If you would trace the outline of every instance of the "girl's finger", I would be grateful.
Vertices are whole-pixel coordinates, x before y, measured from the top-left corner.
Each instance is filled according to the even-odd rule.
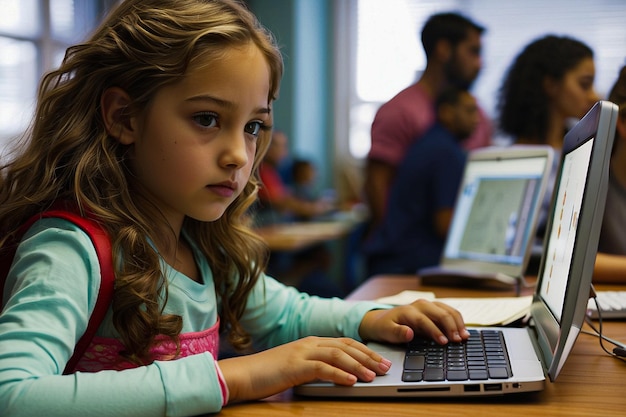
[[[410,326],[417,332],[421,334],[432,338],[440,343],[444,344],[450,341],[459,342],[468,337],[461,315],[453,308],[441,302],[431,302],[419,300],[410,305],[419,311],[418,315],[413,313],[405,315],[403,318],[406,324]]]
[[[391,366],[391,362],[369,348],[363,344],[352,339],[344,338],[339,339],[326,339],[321,342],[318,352],[320,356],[318,359],[354,374],[363,380],[372,380],[373,376],[385,374]]]

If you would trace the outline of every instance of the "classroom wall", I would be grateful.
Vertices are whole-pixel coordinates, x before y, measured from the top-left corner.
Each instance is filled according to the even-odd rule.
[[[317,164],[320,184],[325,187],[332,187],[334,175],[333,116],[334,112],[332,91],[334,90],[332,71],[333,64],[332,41],[332,0],[247,0],[248,5],[264,26],[274,33],[284,57],[285,67],[280,94],[274,108],[274,125],[287,133],[290,139],[291,155],[310,158]]]

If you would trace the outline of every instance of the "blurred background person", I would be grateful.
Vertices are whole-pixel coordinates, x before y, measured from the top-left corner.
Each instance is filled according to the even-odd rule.
[[[317,170],[314,164],[311,160],[301,158],[297,158],[292,161],[291,167],[292,189],[293,195],[298,198],[309,201],[314,201],[318,199],[319,193],[316,182],[317,174]]]
[[[281,163],[289,156],[288,139],[286,134],[279,130],[275,130],[272,135],[270,146],[259,168],[259,172],[262,183],[259,193],[259,201],[257,211],[257,224],[262,225],[291,221],[295,218],[302,219],[310,219],[328,213],[334,209],[334,205],[327,200],[321,198],[311,201],[295,196],[284,181],[280,174]]]
[[[538,266],[546,223],[564,136],[573,123],[582,118],[600,98],[594,89],[595,69],[593,50],[582,41],[566,36],[546,35],[531,42],[516,56],[508,69],[498,93],[498,123],[499,133],[505,135],[510,143],[521,144],[547,144],[555,149],[555,157],[538,222],[537,238],[529,267],[531,272]]]
[[[296,221],[308,221],[325,214],[334,209],[332,204],[322,198],[311,201],[294,195],[290,187],[281,176],[281,169],[286,170],[283,164],[289,157],[288,139],[286,134],[279,130],[274,130],[268,150],[259,168],[259,173],[262,183],[259,193],[259,199],[256,206],[256,225],[261,226]],[[267,273],[273,276],[280,276],[283,283],[293,286],[303,292],[326,297],[345,296],[345,290],[333,280],[330,271],[332,264],[332,256],[326,244],[322,243],[296,251],[272,251],[268,265]]]
[[[617,80],[609,93],[608,100],[619,106],[619,111],[609,173],[609,182],[606,203],[593,278],[593,282],[600,283],[626,283],[626,67],[622,67]]]
[[[291,182],[290,187],[292,195],[297,199],[304,201],[314,202],[319,201],[325,201],[330,207],[337,208],[336,195],[335,190],[331,189],[327,189],[321,190],[317,181],[317,168],[315,164],[312,160],[303,158],[295,158],[291,163],[290,172]],[[328,217],[327,215],[332,215],[334,211],[330,211],[322,216],[318,216],[320,219]],[[305,217],[300,217],[296,215],[293,219],[304,221],[309,219]]]
[[[379,108],[371,127],[371,148],[366,161],[364,191],[370,214],[370,231],[383,219],[390,186],[396,173],[397,168],[412,143],[423,135],[435,123],[435,99],[448,85],[469,89],[479,73],[482,65],[481,58],[481,37],[485,29],[465,16],[455,13],[440,13],[431,16],[424,25],[421,34],[421,39],[427,62],[426,67],[418,81],[405,89]],[[463,143],[467,149],[490,145],[492,133],[491,123],[484,112],[479,110],[479,123],[474,131]]]
[[[586,114],[599,98],[594,88],[595,70],[593,50],[582,41],[566,36],[547,35],[528,44],[517,56],[508,69],[498,94],[499,130],[509,137],[510,141],[519,144],[547,144],[560,151],[565,133],[571,125],[572,118],[576,121]]]
[[[465,166],[466,156],[462,143],[475,129],[480,120],[476,99],[468,91],[451,86],[442,92],[436,102],[436,123],[418,140],[409,147],[405,158],[399,166],[391,187],[387,209],[383,220],[364,245],[368,276],[391,273],[400,274],[415,274],[418,269],[439,264]]]

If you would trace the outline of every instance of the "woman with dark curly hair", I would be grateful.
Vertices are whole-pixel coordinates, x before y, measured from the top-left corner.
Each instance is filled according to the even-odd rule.
[[[595,68],[592,49],[581,41],[565,36],[547,35],[533,41],[524,48],[513,61],[506,74],[498,95],[499,126],[500,132],[509,137],[510,141],[517,144],[546,144],[552,146],[557,152],[551,176],[555,176],[559,159],[558,154],[561,148],[569,119],[581,119],[599,98],[594,88]],[[552,194],[553,181],[549,181],[539,218],[537,235],[541,244]]]
[[[569,118],[580,119],[598,99],[594,87],[595,69],[592,49],[581,41],[565,36],[548,35],[529,43],[514,60],[509,68],[499,92],[498,105],[500,130],[511,138],[514,143],[545,144],[553,146],[556,150],[560,149]]]

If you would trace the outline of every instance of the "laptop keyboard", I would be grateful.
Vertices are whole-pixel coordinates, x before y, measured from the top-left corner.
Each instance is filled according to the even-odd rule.
[[[613,319],[626,319],[626,291],[597,291],[596,296],[601,310],[602,318]],[[598,319],[598,314],[595,302],[592,298],[588,302],[588,314],[591,318]]]
[[[481,330],[471,329],[469,339],[462,343],[450,343],[444,346],[440,345],[429,339],[415,339],[407,345],[402,380],[406,382],[433,381],[457,381],[472,380],[505,379],[512,376],[511,368],[502,332],[498,330],[486,329]]]

